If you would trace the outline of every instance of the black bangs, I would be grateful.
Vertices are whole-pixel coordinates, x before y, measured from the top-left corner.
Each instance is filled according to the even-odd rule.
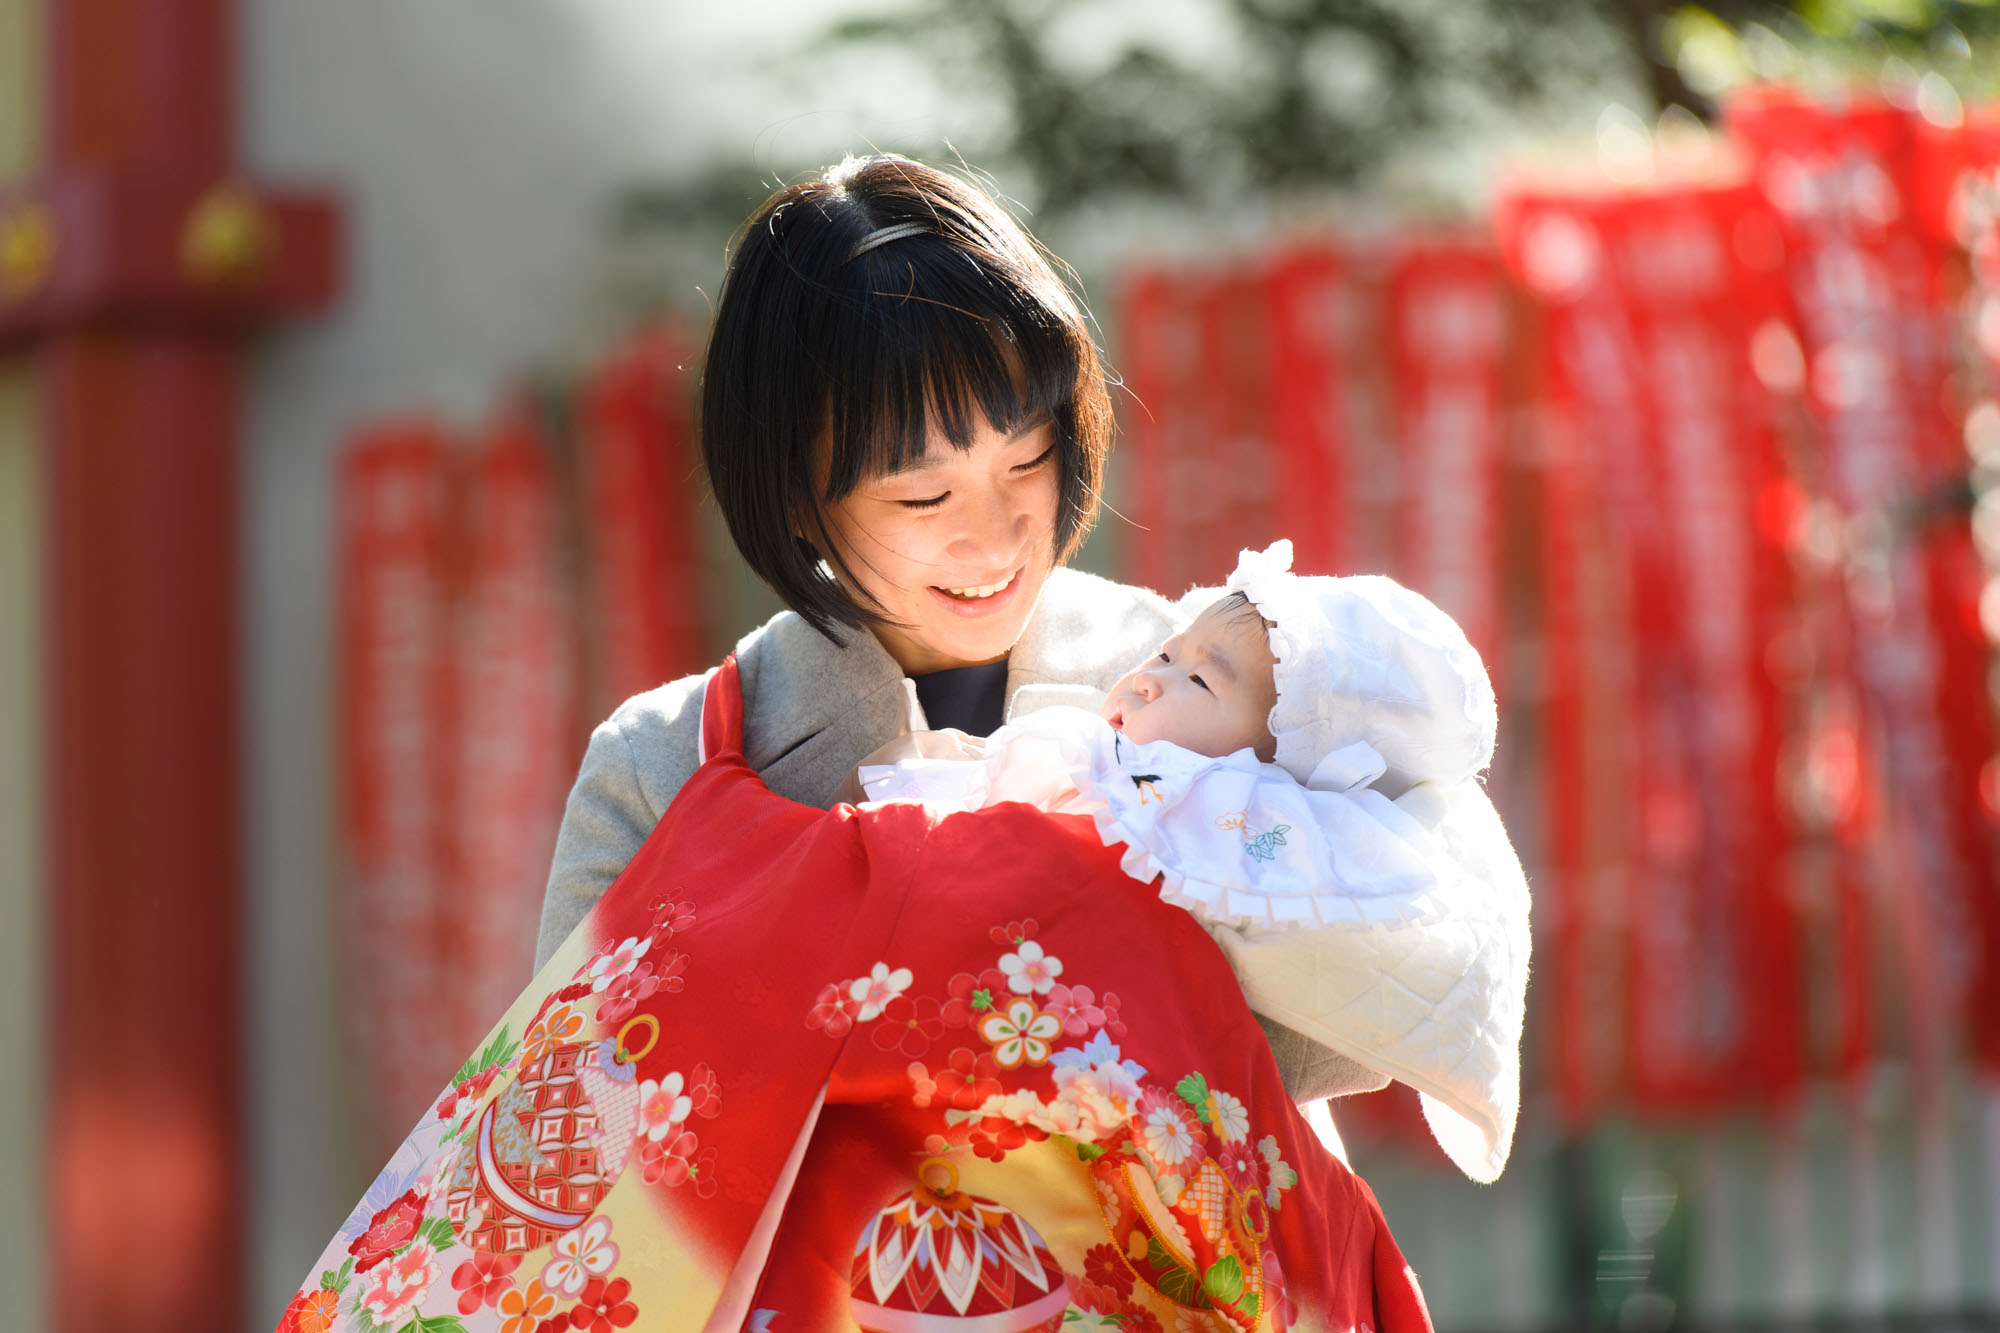
[[[967,450],[983,422],[1005,434],[1049,422],[1060,465],[1053,556],[1066,561],[1095,520],[1102,469],[1113,427],[1104,371],[1077,302],[1040,249],[982,189],[959,177],[903,158],[879,156],[845,162],[823,176],[781,189],[748,221],[733,249],[706,351],[700,394],[700,445],[712,491],[739,552],[794,611],[823,633],[885,623],[880,606],[856,601],[829,538],[827,507],[852,494],[865,479],[898,470],[922,457],[933,434]]]
[[[1049,420],[1064,447],[1075,431],[1070,409],[1089,344],[1080,347],[1074,329],[1051,319],[1046,305],[1016,284],[1022,275],[981,272],[945,243],[917,237],[857,258],[849,266],[855,288],[831,305],[823,336],[813,339],[823,351],[830,451],[825,500],[840,501],[867,478],[894,472],[923,458],[933,429],[958,450],[969,449],[982,422],[1004,434]]]

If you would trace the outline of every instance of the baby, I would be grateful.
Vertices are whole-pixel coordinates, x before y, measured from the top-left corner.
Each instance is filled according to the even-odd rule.
[[[861,767],[858,778],[869,800],[920,800],[960,809],[1013,800],[1090,816],[1106,845],[1123,845],[1122,868],[1200,918],[1230,960],[1253,1010],[1420,1092],[1432,1130],[1452,1160],[1477,1181],[1496,1178],[1509,1152],[1518,1102],[1518,1057],[1528,956],[1527,889],[1517,858],[1475,780],[1491,759],[1496,718],[1493,692],[1480,659],[1454,621],[1421,596],[1383,577],[1310,577],[1291,574],[1289,541],[1243,553],[1222,597],[1113,686],[1100,711],[1046,707],[999,728],[974,758],[909,757]]]

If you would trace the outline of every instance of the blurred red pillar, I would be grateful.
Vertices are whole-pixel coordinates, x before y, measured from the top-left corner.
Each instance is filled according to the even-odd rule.
[[[236,177],[232,0],[44,0],[47,88],[40,176],[0,189],[0,355],[30,357],[40,382],[46,483],[48,919],[48,1306],[63,1333],[140,1328],[168,1333],[241,1327],[246,1267],[239,845],[238,407],[243,339],[275,314],[325,303],[335,286],[336,214],[324,199],[259,191]]]

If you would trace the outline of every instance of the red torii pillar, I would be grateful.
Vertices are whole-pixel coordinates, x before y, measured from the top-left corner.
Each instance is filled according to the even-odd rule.
[[[337,215],[327,199],[262,191],[235,174],[234,8],[232,0],[45,0],[47,95],[39,176],[0,186],[0,356],[31,359],[41,403],[45,544],[45,779],[48,919],[47,1296],[56,1329],[207,1333],[243,1326],[246,1266],[241,972],[237,435],[244,340],[262,322],[328,302],[337,283]]]

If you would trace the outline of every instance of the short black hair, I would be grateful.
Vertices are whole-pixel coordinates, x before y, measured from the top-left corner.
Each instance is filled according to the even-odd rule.
[[[862,483],[923,454],[932,425],[960,450],[971,447],[975,410],[1002,433],[1048,420],[1060,461],[1054,559],[1067,561],[1095,521],[1103,463],[1114,433],[1105,373],[1078,299],[1058,275],[1056,263],[982,187],[956,174],[891,154],[848,159],[825,173],[778,191],[750,217],[734,244],[706,351],[700,390],[700,443],[709,482],[734,542],[749,565],[793,609],[823,634],[887,622],[880,605],[859,603],[821,561],[849,574],[829,537],[825,509]],[[830,444],[830,466],[823,493],[815,481],[815,451]]]

